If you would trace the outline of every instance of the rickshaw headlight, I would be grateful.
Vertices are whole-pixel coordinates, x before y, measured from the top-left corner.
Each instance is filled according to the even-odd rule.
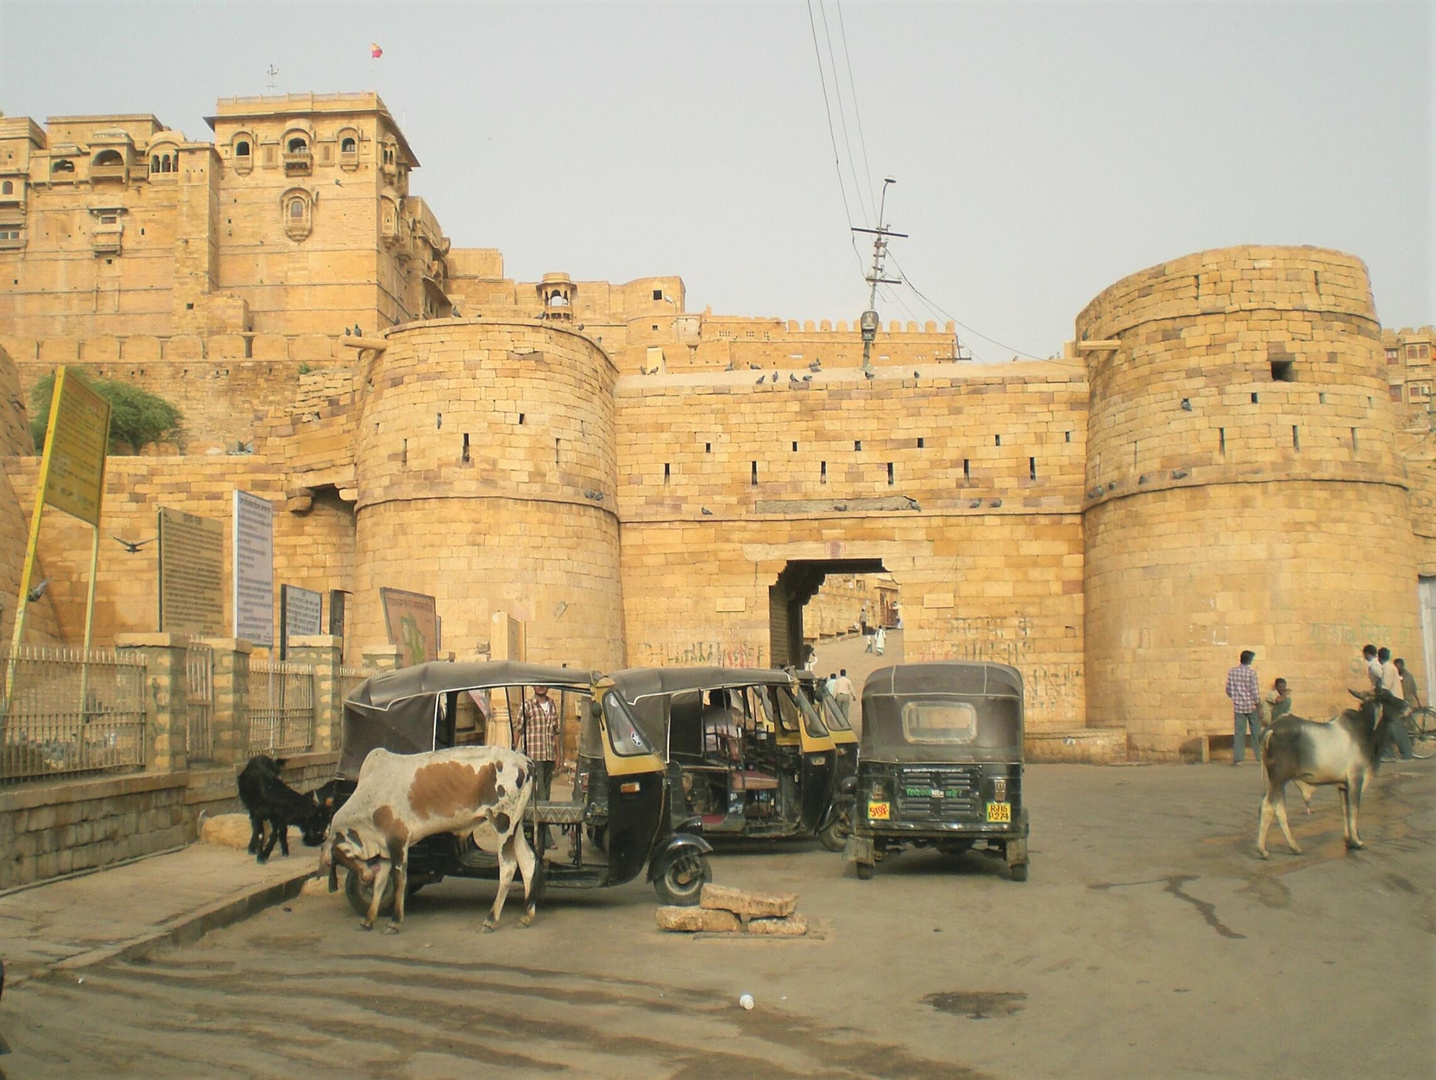
[[[996,778],[993,782],[993,796],[995,801],[1002,802],[1006,801],[1007,797],[1007,777]]]
[[[811,760],[811,764],[814,766],[821,766],[826,764],[826,755],[816,755]]]
[[[640,788],[639,782],[635,781],[630,781],[619,784],[619,791],[624,794],[634,794],[639,792]]]

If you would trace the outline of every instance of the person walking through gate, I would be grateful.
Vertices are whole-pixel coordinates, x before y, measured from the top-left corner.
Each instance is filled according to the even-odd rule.
[[[1233,703],[1234,719],[1233,766],[1239,765],[1243,762],[1246,738],[1249,730],[1255,761],[1260,761],[1261,728],[1259,714],[1259,689],[1257,676],[1252,664],[1255,654],[1251,649],[1240,652],[1239,665],[1230,669],[1227,677],[1225,691]]]
[[[1401,760],[1411,760],[1412,752],[1409,738],[1404,721],[1404,716],[1407,707],[1404,697],[1403,681],[1400,672],[1392,661],[1390,648],[1382,647],[1378,652],[1378,660],[1381,666],[1381,685],[1391,696],[1383,704],[1383,720],[1384,728],[1377,751],[1380,756],[1395,742]]]
[[[851,703],[854,696],[854,686],[844,667],[840,672],[834,687],[833,694],[836,704],[844,719],[850,719],[850,713]]]

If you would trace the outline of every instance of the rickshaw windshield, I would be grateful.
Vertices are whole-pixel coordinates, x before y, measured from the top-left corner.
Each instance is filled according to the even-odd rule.
[[[904,739],[910,743],[970,744],[976,735],[978,718],[977,708],[972,702],[956,700],[915,700],[903,703],[901,710],[901,722]]]
[[[607,721],[610,744],[616,755],[627,757],[655,752],[639,729],[621,696],[615,692],[609,692],[603,699],[604,715]]]
[[[779,708],[785,730],[796,731],[800,716],[810,738],[820,739],[828,736],[829,732],[813,705],[803,695],[796,693],[792,687],[778,687]]]
[[[852,731],[851,724],[838,705],[835,699],[822,684],[818,684],[817,690],[822,707],[822,715],[827,727],[832,730]]]

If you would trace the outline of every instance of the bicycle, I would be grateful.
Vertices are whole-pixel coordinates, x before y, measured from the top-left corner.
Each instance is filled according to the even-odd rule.
[[[1413,756],[1419,759],[1431,758],[1436,752],[1436,710],[1427,704],[1408,711],[1402,718],[1411,744]]]

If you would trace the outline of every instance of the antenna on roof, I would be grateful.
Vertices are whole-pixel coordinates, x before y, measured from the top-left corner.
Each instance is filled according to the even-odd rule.
[[[266,85],[267,90],[272,91],[277,90],[277,84],[274,80],[280,74],[280,70],[271,63],[266,70],[270,81]]]
[[[861,314],[860,323],[863,345],[863,356],[862,367],[865,372],[871,372],[870,353],[880,321],[875,307],[877,284],[899,284],[902,280],[883,277],[883,263],[887,253],[887,237],[907,238],[907,234],[899,233],[889,230],[884,223],[885,202],[888,186],[897,183],[894,177],[884,177],[877,227],[873,229],[853,227],[851,231],[874,234],[874,250],[872,267],[865,279],[870,285],[869,308]]]

